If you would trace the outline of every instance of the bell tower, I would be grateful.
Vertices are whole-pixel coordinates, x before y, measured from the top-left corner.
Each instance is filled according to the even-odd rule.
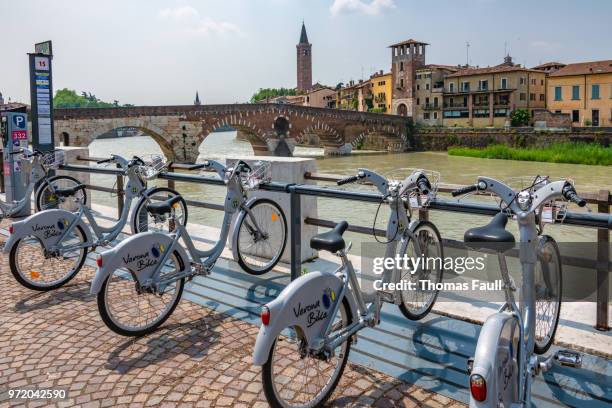
[[[311,52],[312,46],[308,41],[305,25],[303,21],[299,42],[296,46],[297,52],[297,89],[304,91],[310,90],[312,87],[312,56]]]
[[[415,82],[416,70],[425,65],[425,48],[429,44],[412,39],[395,44],[389,47],[392,51],[392,79],[393,83],[392,94],[392,113],[404,116],[414,116]]]

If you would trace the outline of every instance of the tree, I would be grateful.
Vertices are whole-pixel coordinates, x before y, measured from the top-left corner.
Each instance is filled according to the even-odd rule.
[[[525,126],[529,124],[530,118],[529,110],[520,108],[513,111],[511,115],[511,122],[512,126]]]
[[[251,97],[250,102],[255,103],[280,96],[293,96],[298,94],[296,89],[286,88],[280,87],[282,88],[261,88]]]
[[[80,95],[76,93],[76,91],[65,88],[64,89],[57,90],[53,100],[54,107],[59,108],[70,108],[93,107],[117,107],[121,106],[117,100],[115,100],[111,103],[99,100],[96,96],[91,93],[82,91]],[[133,106],[125,104],[124,106]]]

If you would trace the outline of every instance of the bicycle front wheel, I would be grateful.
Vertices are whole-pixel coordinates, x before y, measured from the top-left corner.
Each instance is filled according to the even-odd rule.
[[[32,290],[47,291],[61,287],[75,277],[85,263],[87,248],[83,246],[85,242],[85,234],[80,225],[76,227],[61,243],[63,247],[75,249],[66,251],[59,255],[49,254],[37,237],[33,236],[24,237],[15,243],[10,252],[9,261],[11,272],[19,283]]]
[[[81,184],[78,180],[72,177],[63,175],[59,175],[49,178],[43,182],[36,192],[36,210],[37,212],[49,209],[64,209],[71,212],[75,212],[79,209],[79,205],[77,203],[77,199],[85,205],[87,201],[87,195],[85,190],[81,190],[76,193],[74,197],[68,197],[64,200],[60,200],[55,192],[58,188],[63,189],[71,188]]]
[[[265,396],[272,407],[290,408],[295,407],[318,407],[323,405],[332,394],[344,370],[350,350],[351,342],[350,337],[335,349],[334,356],[314,355],[308,353],[308,345],[300,330],[294,327],[288,327],[277,337],[270,351],[268,359],[262,368],[262,381]],[[351,324],[351,318],[348,302],[344,299],[339,308],[332,327],[331,336]]]
[[[172,276],[178,273],[181,269],[182,262],[176,253],[171,255],[161,271],[158,282],[169,280],[161,292],[155,293],[151,290],[141,288],[133,272],[124,268],[117,269],[111,273],[105,281],[97,297],[98,308],[103,321],[115,333],[126,336],[141,336],[152,332],[167,320],[176,307],[182,294],[184,283],[184,278],[173,280]]]
[[[232,244],[236,245],[239,265],[247,272],[254,275],[261,275],[271,270],[278,262],[285,248],[287,235],[287,226],[285,217],[281,209],[276,202],[266,199],[260,199],[253,202],[249,207],[250,212],[245,215],[237,226],[238,230],[238,239]]]
[[[142,197],[138,202],[132,214],[132,234],[149,231],[160,232],[170,232],[174,231],[175,227],[174,223],[178,222],[182,225],[186,227],[188,214],[186,201],[182,197],[174,208],[175,214],[175,219],[170,219],[168,214],[160,216],[156,216],[148,213],[146,206],[152,202],[158,201],[167,200],[175,196],[181,196],[178,192],[172,189],[165,187],[156,187],[148,193],[148,197]]]
[[[549,236],[541,236],[538,248],[538,260],[535,270],[535,320],[536,318],[534,351],[538,354],[544,354],[552,345],[558,324],[560,312],[562,296],[562,277],[561,256],[557,245],[553,238]]]

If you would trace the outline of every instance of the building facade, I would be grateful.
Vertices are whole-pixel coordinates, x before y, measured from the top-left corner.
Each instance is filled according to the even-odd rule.
[[[486,127],[501,127],[509,124],[509,116],[512,111],[520,108],[528,110],[533,118],[533,110],[544,108],[546,104],[546,74],[542,71],[529,69],[513,63],[508,55],[502,64],[491,67],[462,69],[445,77],[444,84],[443,126]]]
[[[337,91],[337,107],[341,109],[360,111],[367,111],[370,109],[372,102],[372,94],[370,81],[365,81],[359,80],[357,83],[351,80],[346,86],[340,87]]]
[[[381,70],[370,77],[369,81],[371,85],[372,103],[372,108],[384,113],[390,113],[392,110],[392,86],[393,80],[391,72],[385,73]]]
[[[305,101],[304,106],[316,107],[323,108],[336,108],[337,93],[334,89],[327,87],[317,87],[312,90],[305,95]]]
[[[415,87],[415,82],[416,70],[425,65],[425,49],[428,44],[413,39],[390,45],[392,53],[392,102],[391,113],[406,116],[414,117]]]
[[[547,110],[556,113],[567,113],[571,115],[572,125],[577,126],[612,126],[612,60],[570,64],[550,74],[547,79]]]
[[[297,89],[303,91],[309,91],[312,87],[312,45],[309,43],[304,23],[302,25],[299,42],[296,46],[297,56]]]
[[[444,79],[446,76],[456,72],[460,68],[451,66],[430,64],[416,70],[415,81],[415,102],[414,119],[416,123],[432,126],[441,126],[443,122]]]

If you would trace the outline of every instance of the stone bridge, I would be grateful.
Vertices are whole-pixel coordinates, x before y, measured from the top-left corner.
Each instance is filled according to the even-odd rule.
[[[256,155],[268,155],[291,156],[296,145],[317,146],[323,147],[326,154],[348,154],[355,148],[395,151],[405,151],[408,147],[407,137],[409,118],[399,116],[279,104],[229,104],[219,105],[153,106],[106,108],[78,108],[54,109],[56,142],[63,141],[75,146],[86,146],[99,136],[114,129],[126,127],[136,128],[149,135],[158,143],[166,156],[173,161],[188,163],[196,161],[200,144],[212,132],[222,127],[230,126],[238,130],[238,137],[250,142]]]

